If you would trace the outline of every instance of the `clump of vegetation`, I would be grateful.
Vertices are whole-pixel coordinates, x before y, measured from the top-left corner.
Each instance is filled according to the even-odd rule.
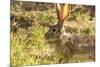
[[[52,59],[54,59],[50,56],[54,55],[51,53],[55,52],[51,50],[48,45],[47,46],[44,40],[45,28],[42,27],[38,25],[35,26],[31,27],[30,27],[26,30],[22,29],[18,29],[18,32],[17,30],[16,34],[13,32],[11,32],[11,65],[14,66],[27,65],[46,64],[54,63]],[[49,59],[51,60],[48,60]]]
[[[29,3],[30,5],[30,2],[21,2],[15,1],[14,4],[11,4],[11,28],[10,37],[11,53],[11,65],[12,67],[15,66],[29,65],[46,64],[55,64],[60,63],[60,61],[62,58],[62,56],[57,53],[54,48],[54,43],[53,45],[46,42],[45,38],[45,34],[48,30],[48,28],[47,26],[52,23],[52,24],[58,21],[55,19],[57,19],[55,7],[51,6],[54,4],[36,3],[31,3],[31,6],[33,7],[28,7]],[[92,19],[91,21],[88,19],[95,18],[88,15],[87,11],[85,12],[81,12],[81,10],[78,11],[74,10],[72,14],[69,18],[70,19],[75,19],[77,21],[81,21],[85,23],[80,23],[81,25],[81,27],[77,26],[74,30],[76,33],[77,34],[81,35],[86,34],[91,35],[95,35],[95,21]],[[87,61],[91,61],[93,60],[83,59],[81,55],[77,55],[77,54],[67,62],[78,62]],[[74,60],[77,58],[79,58],[79,60]],[[27,6],[25,6],[23,5],[28,4]],[[84,11],[83,9],[82,11]],[[81,28],[82,27],[84,28]]]

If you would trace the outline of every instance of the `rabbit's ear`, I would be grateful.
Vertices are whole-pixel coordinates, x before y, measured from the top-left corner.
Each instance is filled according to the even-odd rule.
[[[61,5],[60,4],[56,4],[56,9],[57,13],[58,21],[60,21],[60,17],[61,9]]]
[[[67,20],[68,15],[69,16],[71,8],[69,4],[57,4],[57,9],[56,7],[57,11],[58,21],[62,23],[63,23],[66,18]]]
[[[67,19],[70,13],[70,9],[71,11],[70,7],[71,8],[69,4],[62,4],[61,7],[61,11],[60,18],[61,16],[60,20],[61,18],[61,22],[64,22],[65,19]]]

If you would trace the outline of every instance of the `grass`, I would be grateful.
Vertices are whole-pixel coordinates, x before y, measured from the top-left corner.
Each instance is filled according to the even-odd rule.
[[[46,42],[45,38],[45,34],[48,30],[48,28],[49,27],[45,26],[56,22],[57,20],[56,21],[57,17],[56,14],[55,9],[50,7],[51,8],[45,8],[48,10],[43,10],[42,8],[42,11],[38,10],[39,9],[30,11],[29,12],[24,10],[23,6],[22,8],[23,3],[21,3],[17,2],[17,3],[11,6],[11,28],[10,37],[11,53],[11,62],[10,62],[12,67],[26,65],[30,65],[47,64],[58,64],[60,59],[61,59],[61,55],[59,55],[59,54],[55,52],[54,46]],[[85,24],[83,25],[87,28],[84,28],[84,30],[77,27],[77,29],[74,29],[78,32],[76,33],[80,35],[86,34],[91,35],[95,35],[95,24],[91,22],[95,20],[90,21],[89,19],[93,18],[95,17],[92,17],[87,14],[80,11],[74,11],[72,14],[69,19],[72,18],[70,19],[75,19],[79,21],[85,22],[80,24]],[[84,59],[83,60],[82,55],[74,55],[76,56],[72,56],[74,57],[68,61],[71,62],[75,62],[90,61],[91,59],[90,60],[86,59]],[[79,58],[79,61],[73,61],[77,58]],[[38,4],[36,4],[33,3],[34,7]],[[48,7],[47,5],[46,7]]]

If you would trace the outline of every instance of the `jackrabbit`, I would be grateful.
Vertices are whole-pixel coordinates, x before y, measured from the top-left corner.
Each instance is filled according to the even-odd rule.
[[[64,26],[66,23],[66,19],[69,15],[70,14],[71,6],[68,4],[56,4],[56,8],[58,20],[58,23],[52,26],[51,25],[49,30],[45,35],[46,38],[49,42],[54,43],[56,44],[56,48],[55,48],[59,54],[61,54],[65,60],[64,63],[66,61],[67,62],[70,57],[74,54],[76,47],[75,45],[70,42],[66,41],[69,40],[70,40],[70,39],[73,35],[69,32],[65,31],[65,27]]]
[[[73,54],[77,52],[79,50],[77,48],[79,47],[76,45],[78,40],[80,40],[80,38],[82,39],[83,38],[84,40],[84,36],[82,37],[79,38],[73,34],[68,30],[66,30],[67,23],[68,25],[67,19],[70,14],[71,10],[71,8],[70,4],[56,4],[56,8],[58,20],[57,24],[49,26],[50,27],[49,31],[45,34],[46,40],[48,40],[49,43],[54,43],[55,45],[55,49],[61,56],[62,54],[62,59],[59,60],[59,63],[64,63],[68,62],[69,58],[73,56]],[[69,22],[69,24],[73,26],[73,23],[70,24]],[[76,28],[78,26],[80,26],[76,24]],[[72,42],[71,40],[72,38]]]

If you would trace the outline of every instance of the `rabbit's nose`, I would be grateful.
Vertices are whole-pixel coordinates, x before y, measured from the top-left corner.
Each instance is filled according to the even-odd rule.
[[[48,34],[46,32],[45,34],[45,39],[49,38],[48,37]]]

